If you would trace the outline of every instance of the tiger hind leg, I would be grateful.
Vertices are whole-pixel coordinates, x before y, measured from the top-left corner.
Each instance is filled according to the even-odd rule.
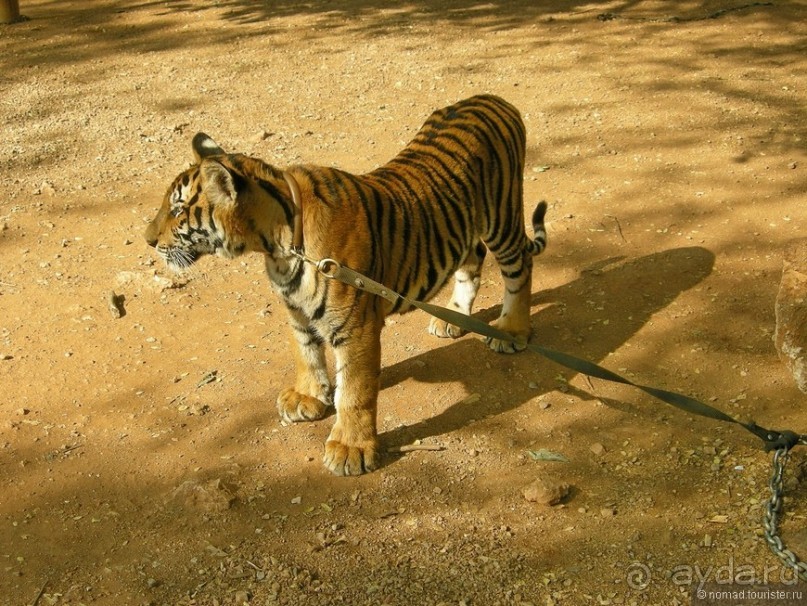
[[[488,337],[484,338],[491,349],[499,353],[513,353],[525,349],[531,332],[530,313],[532,260],[532,256],[525,248],[519,253],[510,258],[500,255],[496,255],[503,277],[505,289],[501,312],[499,318],[492,322],[492,326],[512,336],[514,340],[505,340]]]
[[[488,243],[498,263],[504,280],[505,290],[500,317],[491,325],[509,334],[515,339],[512,341],[486,337],[486,341],[490,348],[499,353],[512,353],[525,349],[531,333],[530,312],[532,285],[533,256],[541,253],[546,248],[547,238],[544,220],[547,207],[546,202],[540,201],[535,208],[532,217],[532,223],[534,235],[531,241],[526,234],[518,236],[515,240],[508,243]]]
[[[454,288],[448,307],[469,316],[479,289],[482,263],[487,251],[486,247],[480,240],[473,248],[466,259],[454,275]],[[428,328],[428,332],[435,336],[443,338],[458,338],[466,332],[458,326],[436,318],[431,318]]]

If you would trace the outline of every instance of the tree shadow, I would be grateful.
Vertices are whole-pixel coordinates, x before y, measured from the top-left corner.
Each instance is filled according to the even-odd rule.
[[[601,361],[624,344],[659,311],[668,305],[683,292],[697,285],[711,273],[715,258],[712,252],[700,247],[689,247],[669,250],[634,259],[615,258],[604,261],[581,273],[578,279],[561,287],[535,294],[532,305],[542,305],[542,309],[533,315],[533,327],[540,327],[533,337],[534,342],[597,362]],[[464,338],[382,369],[382,390],[409,379],[425,383],[460,382],[471,393],[484,394],[479,398],[469,398],[454,404],[435,416],[383,433],[381,438],[388,447],[395,447],[462,429],[476,420],[510,411],[554,388],[544,381],[537,390],[525,381],[514,382],[495,390],[494,397],[489,397],[490,380],[482,370],[470,368],[465,361],[482,358],[487,347],[479,339]],[[517,374],[528,375],[556,376],[559,368],[539,356],[524,353],[506,358]],[[498,308],[489,308],[474,315],[488,322],[496,316]],[[400,455],[391,455],[386,464],[398,459]],[[586,398],[586,393],[575,391],[576,395]]]

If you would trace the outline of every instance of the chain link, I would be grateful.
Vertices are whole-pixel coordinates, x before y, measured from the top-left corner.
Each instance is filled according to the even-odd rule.
[[[787,566],[791,567],[801,580],[807,581],[807,563],[800,560],[798,556],[786,547],[778,534],[778,525],[780,516],[783,511],[783,476],[789,453],[789,448],[779,448],[774,452],[773,461],[773,471],[769,483],[771,496],[766,505],[763,520],[764,536],[772,552],[784,562]]]

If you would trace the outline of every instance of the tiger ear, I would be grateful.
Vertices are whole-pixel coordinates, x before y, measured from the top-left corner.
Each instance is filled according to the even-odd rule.
[[[192,141],[192,147],[195,159],[197,163],[201,162],[204,158],[217,155],[225,155],[226,152],[211,138],[203,132],[199,132],[194,137]]]
[[[221,163],[211,159],[201,161],[200,168],[202,190],[211,203],[225,205],[235,205],[237,197],[237,189],[234,175],[229,172]]]

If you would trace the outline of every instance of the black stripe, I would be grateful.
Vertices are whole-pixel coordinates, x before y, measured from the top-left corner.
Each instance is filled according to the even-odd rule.
[[[214,218],[214,206],[210,205],[208,207],[208,221],[210,229],[213,232],[217,231],[217,227]]]
[[[263,233],[259,234],[264,251],[269,254],[273,254],[275,250],[273,245],[269,241]]]

